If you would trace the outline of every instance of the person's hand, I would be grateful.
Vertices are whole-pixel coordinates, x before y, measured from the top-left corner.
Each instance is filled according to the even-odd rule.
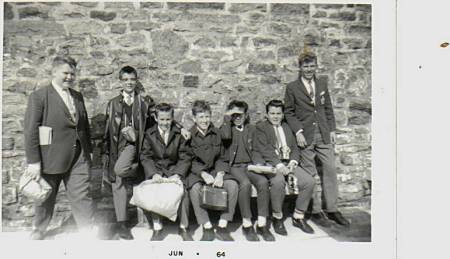
[[[307,143],[305,138],[302,132],[298,132],[296,135],[297,144],[301,147],[304,148],[307,146]]]
[[[154,174],[152,178],[152,180],[156,180],[155,181],[163,179],[162,178],[162,176],[158,174]]]
[[[293,172],[295,168],[296,168],[298,164],[297,161],[293,160],[291,160],[287,166],[291,173],[292,172]]]
[[[219,187],[219,188],[223,187],[223,180],[224,172],[218,172],[214,180],[213,186]]]
[[[284,175],[285,176],[289,174],[290,172],[289,168],[283,164],[279,163],[281,164],[277,165],[276,169],[277,173],[280,173]]]
[[[333,131],[331,131],[330,134],[330,140],[332,144],[335,144],[336,142],[336,133]]]
[[[28,176],[32,179],[36,181],[40,181],[39,180],[41,176],[41,170],[40,166],[36,166],[28,165],[26,172]]]
[[[191,134],[190,131],[186,130],[185,128],[181,128],[181,134],[184,138],[185,140],[189,140],[191,138]]]
[[[213,176],[210,174],[206,172],[202,172],[201,175],[202,178],[207,185],[213,184],[215,180]]]

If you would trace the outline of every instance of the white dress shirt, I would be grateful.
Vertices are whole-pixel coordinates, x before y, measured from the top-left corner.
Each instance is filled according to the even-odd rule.
[[[60,96],[68,109],[73,120],[75,121],[76,119],[76,111],[73,98],[70,93],[68,88],[63,89],[63,88],[59,86],[52,82],[52,85],[57,92]]]
[[[158,125],[158,128],[160,135],[163,139],[166,146],[168,144],[169,136],[169,134],[170,130],[163,131]]]

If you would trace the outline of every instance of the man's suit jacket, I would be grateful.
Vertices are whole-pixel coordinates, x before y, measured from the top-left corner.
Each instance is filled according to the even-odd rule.
[[[232,166],[236,158],[238,145],[233,144],[233,127],[230,116],[226,115],[225,114],[223,123],[219,129],[221,133],[222,141],[225,149],[225,153],[229,158],[229,165]],[[243,133],[242,131],[244,142],[245,140],[244,147],[251,158],[253,163],[257,163],[255,162],[259,159],[254,157],[258,153],[253,152],[253,146],[255,130],[255,126],[245,123]]]
[[[76,112],[76,123],[72,118],[66,105],[54,87],[50,85],[33,92],[29,98],[24,121],[25,147],[27,163],[29,164],[41,162],[41,168],[43,173],[50,174],[59,174],[67,172],[72,164],[75,154],[76,140],[80,141],[81,147],[87,161],[90,161],[90,154],[92,150],[88,117],[86,111],[82,94],[75,90],[69,89],[71,95],[73,99]],[[50,145],[39,146],[39,126],[47,126],[52,128],[52,140]]]
[[[104,138],[104,152],[109,155],[108,177],[110,181],[114,182],[116,176],[114,172],[114,166],[120,154],[121,150],[119,150],[119,142],[121,135],[121,128],[120,127],[122,122],[124,110],[123,109],[123,95],[119,93],[119,95],[110,100],[107,106],[106,115],[106,122]],[[148,103],[141,95],[136,95],[133,103],[132,110],[137,137],[136,146],[136,161],[138,161],[144,137],[145,131],[154,124],[154,119],[150,115],[151,109],[154,105],[153,100],[150,98]]]
[[[330,144],[330,132],[335,131],[336,127],[334,113],[326,81],[324,80],[315,80],[315,105],[313,104],[310,96],[302,80],[298,79],[287,85],[285,95],[285,117],[292,130],[296,133],[301,129],[303,129],[303,133],[308,144],[312,143],[314,136],[314,130],[315,124],[317,122],[325,144]]]
[[[269,164],[275,166],[282,162],[276,152],[278,148],[277,144],[277,140],[275,130],[272,124],[269,121],[265,120],[257,123],[256,128],[254,146],[255,157],[263,159],[258,161],[259,164]],[[294,160],[299,162],[300,155],[298,147],[296,143],[296,139],[288,124],[283,121],[281,125],[282,127],[286,138],[286,142],[291,151],[290,154],[289,160]]]
[[[169,177],[175,174],[179,175],[183,181],[191,165],[191,158],[187,141],[183,137],[179,128],[174,125],[171,126],[168,139],[168,144],[166,145],[158,129],[158,125],[155,125],[146,131],[143,143],[142,151],[140,155],[140,159],[145,173],[146,179],[150,179],[154,174],[158,174],[162,176]]]

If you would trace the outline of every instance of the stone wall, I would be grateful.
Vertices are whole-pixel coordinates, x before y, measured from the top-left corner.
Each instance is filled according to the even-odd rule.
[[[282,98],[286,84],[298,76],[297,56],[305,44],[319,55],[319,76],[328,78],[338,128],[337,161],[340,184],[340,202],[348,204],[360,200],[370,194],[371,152],[371,6],[355,4],[302,4],[256,3],[252,4],[222,3],[106,2],[62,3],[4,3],[3,121],[2,144],[3,226],[13,229],[29,226],[33,211],[30,203],[23,199],[19,202],[16,183],[24,167],[23,118],[28,95],[34,90],[49,83],[50,62],[56,54],[69,54],[78,61],[78,89],[84,94],[89,115],[92,120],[94,136],[98,136],[102,129],[97,123],[104,113],[106,102],[118,93],[118,70],[126,64],[136,67],[145,93],[156,100],[172,103],[176,108],[176,118],[187,127],[193,125],[189,107],[194,99],[206,99],[212,104],[214,124],[220,125],[224,107],[232,99],[238,98],[249,102],[252,122],[263,119],[265,102],[273,98]],[[58,197],[56,224],[62,219],[57,215],[68,215],[69,208],[64,194]]]

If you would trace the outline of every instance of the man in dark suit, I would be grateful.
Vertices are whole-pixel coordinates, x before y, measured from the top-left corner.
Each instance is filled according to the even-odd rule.
[[[93,228],[94,210],[94,204],[89,190],[90,169],[92,154],[88,116],[86,111],[82,94],[72,88],[75,78],[76,61],[69,57],[56,57],[52,64],[52,79],[51,84],[33,92],[29,98],[24,121],[24,125],[26,160],[28,165],[26,172],[35,179],[44,178],[52,188],[52,192],[47,200],[41,204],[35,204],[35,216],[33,222],[33,229],[30,239],[44,239],[46,230],[52,217],[55,204],[56,197],[61,181],[65,184],[67,197],[71,205],[73,215],[79,229],[89,229]],[[45,135],[45,140],[39,136],[41,131],[41,137]],[[46,128],[47,133],[43,133]]]
[[[127,189],[127,185],[132,184],[142,174],[143,177],[142,167],[138,164],[140,152],[141,153],[145,130],[154,124],[154,119],[150,115],[150,111],[154,105],[152,98],[144,99],[137,89],[138,78],[137,77],[137,72],[132,66],[125,66],[119,72],[119,78],[122,89],[119,95],[109,101],[106,110],[106,122],[104,140],[104,152],[107,156],[107,179],[111,184],[113,199],[117,222],[117,230],[119,238],[127,240],[134,239],[127,224],[128,219],[127,206],[128,202]],[[125,131],[126,129],[134,131],[135,135],[135,139],[130,139],[130,137]]]
[[[187,179],[187,184],[192,204],[197,221],[203,228],[203,233],[201,241],[213,241],[216,235],[219,240],[226,241],[233,241],[228,228],[228,224],[233,218],[238,195],[238,185],[233,176],[229,175],[229,169],[228,160],[225,155],[220,132],[211,122],[211,108],[205,101],[199,100],[194,102],[192,110],[195,124],[191,129],[192,138],[190,144],[192,155],[192,167]],[[228,192],[228,202],[227,210],[221,213],[219,222],[215,233],[209,218],[208,211],[200,206],[201,194],[201,190],[204,184],[222,187]]]
[[[301,165],[314,177],[317,173],[316,165],[314,160],[316,156],[321,162],[323,171],[321,178],[323,187],[323,191],[326,207],[326,216],[322,211],[322,205],[317,202],[317,198],[313,199],[313,209],[311,219],[316,223],[326,227],[331,225],[328,219],[334,220],[337,223],[343,225],[349,225],[349,223],[337,209],[338,189],[334,152],[335,134],[336,127],[334,113],[326,81],[318,80],[315,75],[317,67],[317,58],[314,53],[306,51],[300,55],[299,59],[300,75],[298,79],[288,84],[286,88],[285,96],[286,110],[285,114],[287,122],[296,135],[297,142],[301,149]]]
[[[244,235],[248,241],[259,241],[257,233],[261,235],[265,241],[276,241],[273,235],[270,231],[266,223],[266,219],[269,215],[269,204],[270,200],[269,185],[268,179],[264,176],[247,170],[248,164],[257,164],[258,159],[254,157],[256,153],[252,152],[254,139],[255,127],[249,123],[248,111],[248,104],[242,101],[234,100],[229,103],[222,125],[220,128],[223,144],[225,148],[225,153],[228,157],[230,169],[230,174],[234,176],[239,182],[239,188],[238,201],[242,218],[242,230]],[[252,185],[256,186],[257,194],[258,220],[255,233],[251,219],[252,216],[250,203],[251,199]]]
[[[191,166],[191,157],[189,151],[189,147],[187,142],[182,135],[180,129],[174,123],[174,110],[172,106],[166,103],[159,103],[155,108],[156,124],[146,131],[141,155],[140,156],[141,162],[144,168],[146,179],[153,179],[157,180],[161,178],[175,179],[179,179],[185,184],[185,177]],[[181,201],[178,214],[180,219],[180,223],[178,232],[184,241],[194,241],[187,229],[189,224],[188,214],[189,216],[189,196],[186,191]],[[164,239],[163,226],[160,216],[154,213],[145,213],[148,219],[152,218],[153,224],[153,230],[152,241],[160,241]]]
[[[254,152],[261,154],[256,157],[262,157],[262,163],[275,167],[275,175],[268,175],[272,184],[271,193],[273,225],[275,232],[281,235],[288,235],[283,223],[282,206],[285,194],[285,176],[293,173],[297,180],[298,194],[292,220],[294,226],[299,228],[306,233],[314,233],[314,231],[307,221],[304,215],[307,209],[314,190],[315,184],[314,178],[310,175],[302,168],[298,167],[300,155],[298,148],[295,142],[295,138],[287,123],[283,121],[284,104],[279,100],[271,100],[266,106],[267,120],[259,122],[256,126],[256,130],[254,146]]]

